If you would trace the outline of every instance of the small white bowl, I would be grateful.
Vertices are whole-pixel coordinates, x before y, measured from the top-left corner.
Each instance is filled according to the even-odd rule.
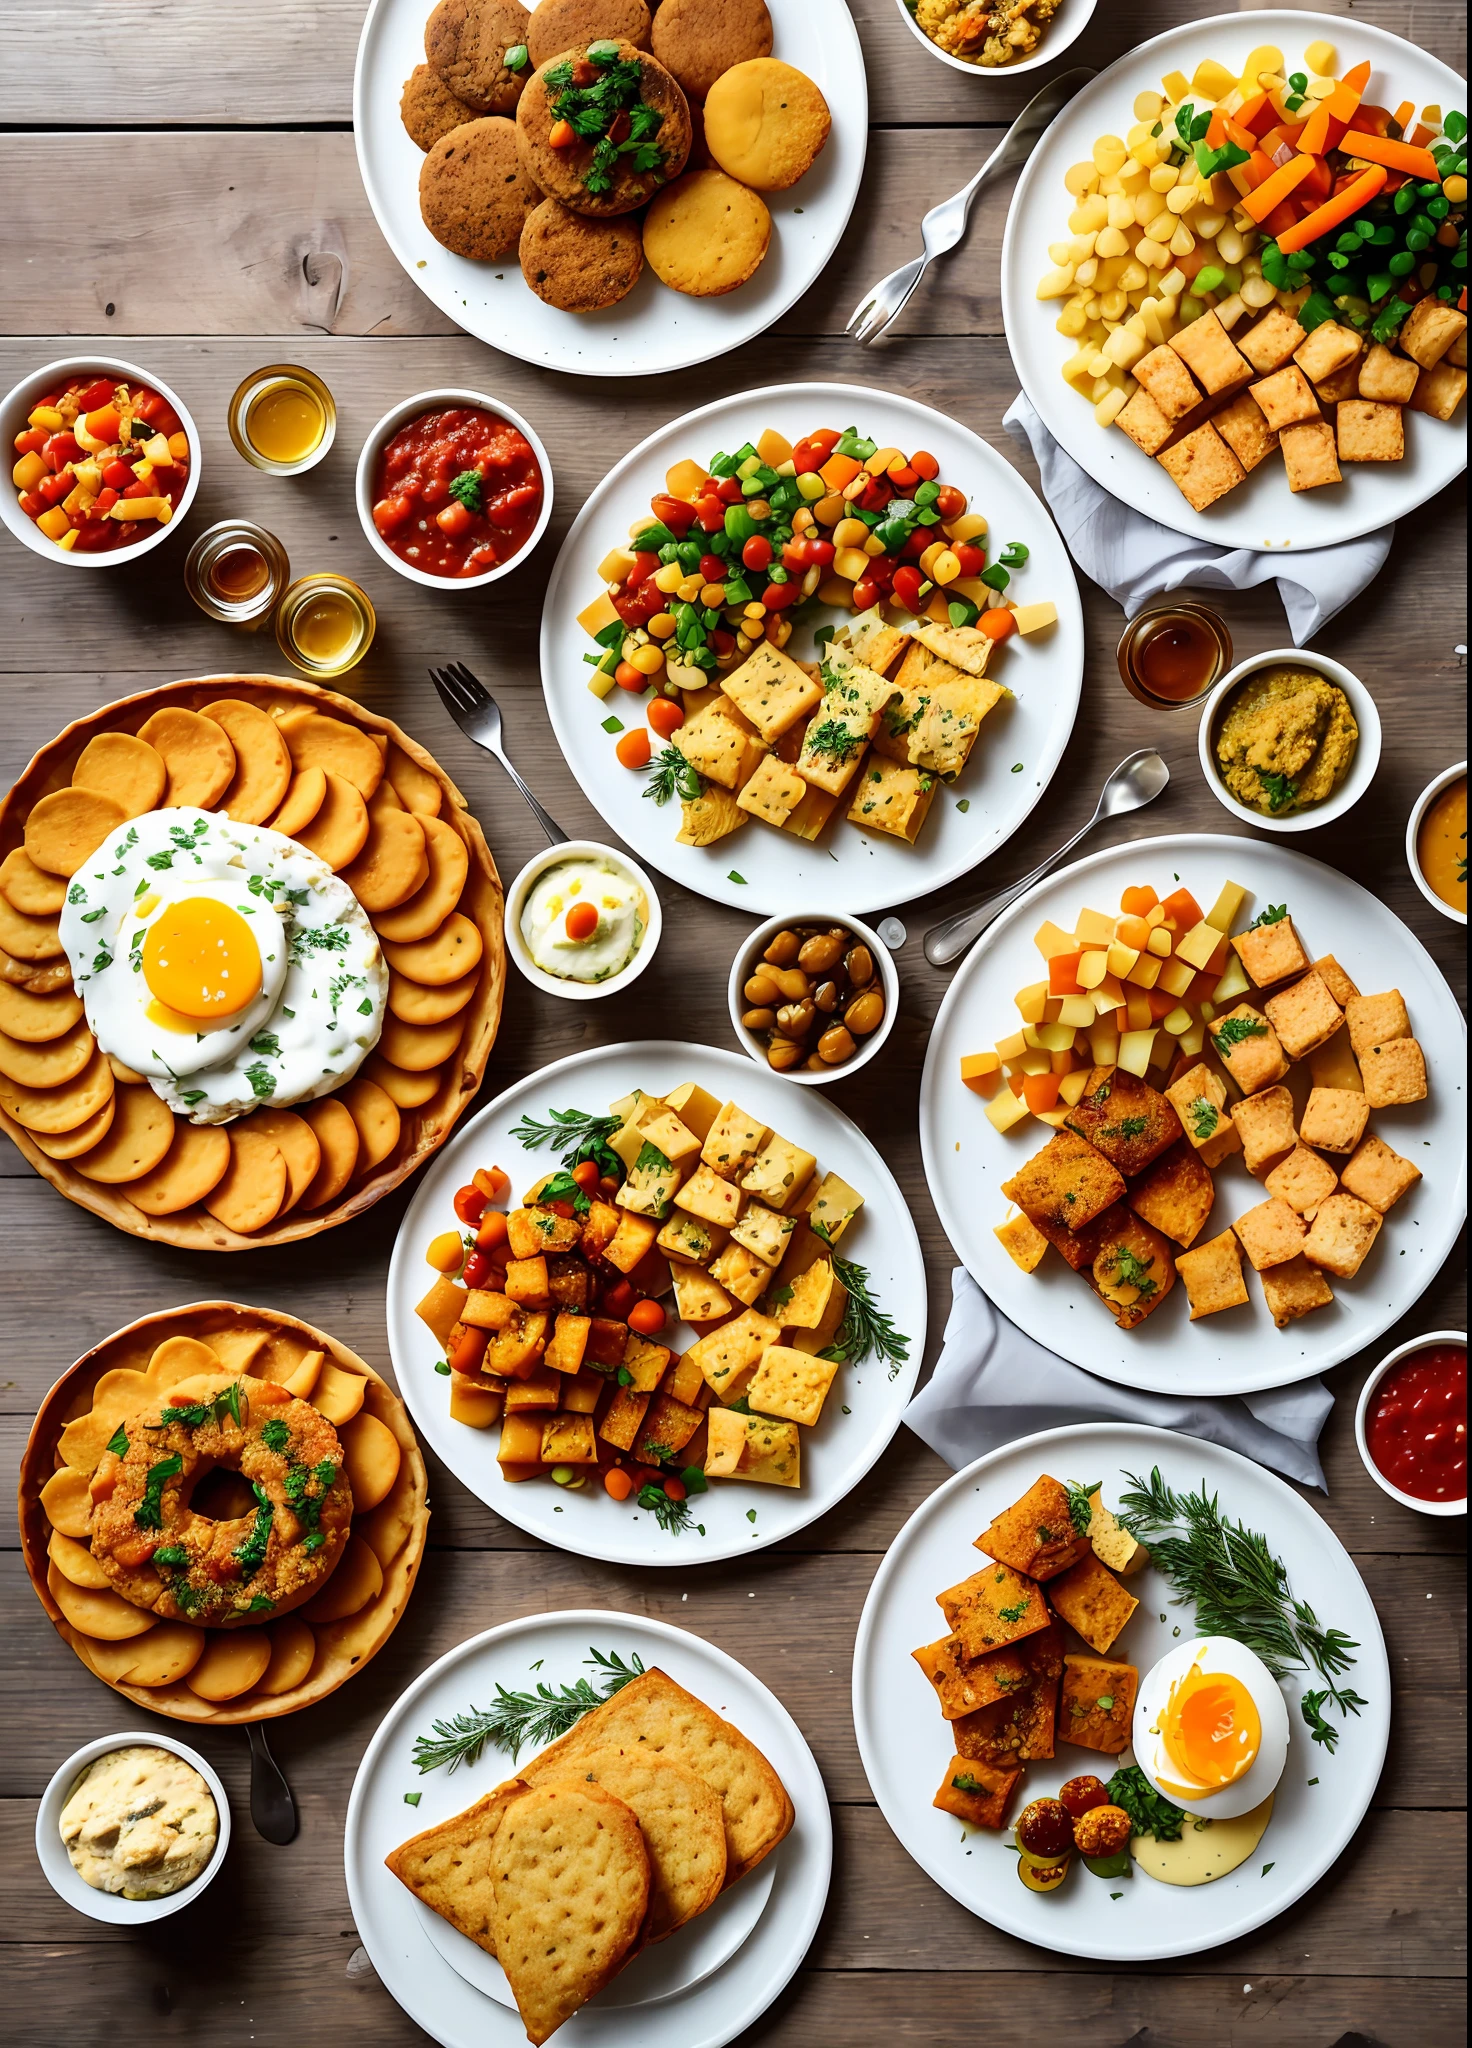
[[[443,591],[483,589],[524,564],[547,530],[553,504],[552,468],[546,448],[527,420],[504,400],[466,388],[444,388],[415,394],[387,412],[369,433],[360,452],[355,477],[355,501],[360,523],[368,542],[380,559],[398,574],[427,588]],[[381,538],[372,518],[374,474],[382,448],[396,432],[422,414],[457,406],[486,410],[515,427],[527,438],[539,466],[543,487],[542,506],[536,526],[525,545],[507,561],[474,577],[449,577],[426,572],[401,559]]]
[[[951,68],[976,78],[1002,80],[1037,70],[1050,63],[1074,43],[1092,18],[1098,0],[1063,0],[1059,11],[1048,25],[1035,54],[1021,61],[998,67],[988,67],[970,63],[943,50],[926,35],[903,0],[895,0],[908,28],[932,56]]]
[[[1421,1514],[1444,1518],[1467,1515],[1467,1498],[1454,1501],[1436,1502],[1407,1494],[1392,1483],[1375,1464],[1367,1443],[1366,1424],[1372,1397],[1387,1373],[1406,1357],[1438,1344],[1467,1345],[1466,1332],[1444,1331],[1425,1332],[1394,1350],[1369,1374],[1360,1394],[1355,1415],[1355,1438],[1360,1457],[1368,1473],[1382,1491],[1402,1505]]]
[[[800,1086],[826,1086],[850,1078],[874,1058],[892,1031],[898,1011],[899,979],[891,952],[876,931],[848,913],[838,914],[821,910],[803,909],[767,920],[748,936],[735,955],[728,983],[728,1007],[734,1031],[743,1051],[765,1071]],[[748,1006],[744,997],[744,984],[758,969],[767,946],[778,932],[804,923],[841,925],[869,948],[877,966],[885,1001],[885,1013],[878,1030],[860,1044],[861,1049],[846,1063],[821,1071],[806,1068],[778,1069],[771,1067],[764,1045],[740,1020]]]
[[[652,881],[643,868],[626,853],[595,841],[569,840],[546,848],[519,871],[506,891],[504,920],[507,949],[520,972],[534,987],[555,996],[578,1001],[598,999],[627,988],[643,972],[656,951],[662,932],[662,909]],[[521,915],[532,886],[550,868],[577,857],[606,860],[623,869],[642,889],[647,903],[647,926],[630,962],[616,974],[598,982],[580,982],[550,974],[533,962],[520,928]]]
[[[202,446],[198,428],[180,396],[148,370],[125,360],[90,354],[51,362],[20,381],[0,402],[0,432],[7,455],[7,471],[0,483],[0,517],[13,535],[42,559],[84,569],[109,569],[135,562],[173,534],[184,522],[197,494],[202,466]],[[147,386],[164,398],[177,414],[190,443],[191,461],[185,489],[169,523],[133,544],[99,553],[59,549],[21,509],[8,470],[14,459],[14,437],[25,429],[30,412],[46,393],[79,377],[101,375]]]
[[[1198,742],[1200,764],[1208,787],[1222,807],[1240,821],[1268,833],[1295,834],[1315,830],[1344,816],[1369,789],[1379,764],[1382,741],[1380,717],[1371,691],[1350,671],[1330,657],[1314,651],[1292,647],[1267,650],[1240,663],[1228,673],[1209,695],[1202,710]],[[1304,811],[1275,818],[1238,803],[1228,791],[1218,771],[1213,748],[1213,733],[1226,698],[1258,671],[1280,665],[1316,672],[1344,692],[1359,728],[1359,738],[1348,775],[1327,800]]]
[[[1445,770],[1430,783],[1420,796],[1410,815],[1406,835],[1406,858],[1412,877],[1426,900],[1443,916],[1466,927],[1468,914],[1444,901],[1428,884],[1421,870],[1418,852],[1419,831],[1427,810],[1448,786],[1467,775],[1466,761]]]
[[[81,1748],[60,1767],[41,1796],[36,1823],[36,1849],[43,1872],[55,1892],[71,1907],[93,1920],[125,1926],[136,1926],[173,1915],[194,1901],[212,1881],[224,1862],[231,1835],[231,1813],[224,1785],[210,1764],[198,1753],[170,1735],[147,1731],[129,1731],[97,1739]],[[60,1817],[66,1800],[85,1768],[113,1751],[136,1746],[161,1748],[177,1756],[201,1774],[214,1800],[218,1819],[217,1846],[208,1864],[194,1880],[166,1898],[131,1900],[93,1888],[75,1871],[60,1833]]]

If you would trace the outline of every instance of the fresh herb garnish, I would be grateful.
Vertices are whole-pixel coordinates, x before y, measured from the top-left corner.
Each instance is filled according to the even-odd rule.
[[[1254,930],[1284,921],[1288,915],[1287,905],[1283,904],[1275,906],[1269,905],[1253,920],[1247,929]]]
[[[508,1752],[514,1764],[525,1744],[540,1746],[567,1733],[586,1712],[605,1703],[645,1670],[637,1653],[627,1665],[619,1655],[592,1649],[584,1662],[599,1669],[595,1681],[582,1678],[555,1691],[543,1681],[533,1692],[510,1692],[498,1684],[494,1704],[432,1723],[432,1736],[415,1738],[412,1757],[422,1774],[445,1765],[451,1773],[462,1763],[475,1764],[487,1743]]]
[[[1108,1800],[1123,1810],[1130,1818],[1132,1833],[1166,1842],[1180,1840],[1186,1814],[1165,1799],[1155,1788],[1137,1765],[1130,1765],[1116,1772],[1107,1785]]]
[[[888,1366],[891,1380],[908,1361],[910,1338],[897,1331],[889,1315],[880,1310],[868,1287],[868,1270],[835,1257],[833,1263],[835,1277],[845,1289],[848,1298],[834,1342],[819,1354],[825,1360],[858,1365],[875,1352]]]
[[[260,1570],[266,1559],[274,1516],[274,1504],[270,1497],[258,1483],[252,1482],[252,1491],[257,1503],[257,1507],[251,1531],[233,1554],[235,1562],[240,1566],[242,1577],[248,1580]]]
[[[152,1562],[156,1565],[162,1565],[173,1568],[186,1568],[189,1563],[189,1554],[184,1547],[175,1545],[161,1547],[153,1552]]]
[[[106,1446],[107,1451],[121,1458],[128,1454],[129,1442],[125,1426],[119,1425]]]
[[[471,469],[460,472],[451,479],[447,487],[450,496],[471,513],[480,513],[483,509],[483,480],[479,470]]]
[[[549,1205],[561,1202],[570,1203],[575,1215],[580,1217],[588,1215],[591,1209],[591,1200],[588,1194],[573,1178],[570,1172],[563,1170],[553,1175],[539,1192],[537,1198],[538,1205]]]
[[[573,63],[564,58],[543,73],[554,118],[567,122],[576,137],[594,144],[591,162],[583,174],[584,188],[595,197],[612,190],[614,169],[620,156],[630,156],[635,173],[660,170],[664,155],[653,139],[664,121],[662,111],[642,101],[643,70],[638,60],[621,60],[616,42],[590,44],[585,59],[597,68],[598,77],[585,87],[573,84]]]
[[[810,755],[831,760],[836,764],[842,764],[858,751],[862,743],[859,736],[841,719],[832,716],[809,728],[804,738],[803,747]]]
[[[156,1530],[162,1527],[162,1494],[166,1482],[183,1471],[183,1460],[180,1454],[174,1453],[150,1466],[146,1475],[143,1497],[134,1511],[134,1522],[139,1529]]]
[[[1300,1702],[1301,1714],[1314,1742],[1323,1745],[1329,1754],[1334,1754],[1342,1730],[1326,1720],[1322,1711],[1326,1701],[1332,1699],[1341,1711],[1358,1716],[1360,1709],[1369,1702],[1349,1688],[1326,1688],[1303,1692]]]
[[[241,1420],[241,1395],[239,1382],[235,1382],[209,1401],[165,1407],[160,1413],[159,1428],[177,1423],[191,1430],[201,1427],[210,1421],[222,1423],[227,1414],[238,1426]]]
[[[1107,1138],[1128,1139],[1144,1135],[1150,1126],[1147,1117],[1129,1117],[1116,1124],[1108,1125],[1102,1128],[1101,1135]]]
[[[595,1116],[576,1109],[561,1110],[549,1110],[550,1123],[538,1124],[525,1116],[510,1134],[527,1150],[537,1150],[550,1141],[558,1152],[563,1166],[569,1169],[589,1159],[598,1164],[601,1174],[622,1182],[625,1170],[623,1162],[605,1141],[621,1127],[621,1118],[609,1115]]]
[[[262,1426],[261,1435],[266,1448],[276,1453],[284,1453],[288,1448],[290,1440],[290,1432],[286,1423],[279,1418],[272,1418]]]
[[[276,1088],[276,1078],[262,1061],[256,1061],[246,1068],[245,1072],[257,1099],[266,1100],[273,1096]]]
[[[1153,1263],[1153,1259],[1143,1261],[1127,1246],[1120,1244],[1113,1247],[1113,1262],[1115,1272],[1121,1284],[1136,1288],[1140,1299],[1148,1299],[1158,1291],[1158,1283],[1150,1277],[1148,1269]]]
[[[1188,1111],[1194,1135],[1200,1142],[1209,1139],[1217,1129],[1220,1119],[1216,1106],[1203,1096],[1199,1096],[1190,1103]]]
[[[641,1175],[651,1174],[664,1179],[673,1173],[672,1161],[655,1145],[646,1139],[642,1143],[634,1164],[634,1172]]]
[[[1212,1042],[1219,1054],[1225,1054],[1233,1048],[1249,1039],[1268,1035],[1266,1024],[1253,1018],[1232,1016],[1225,1019],[1221,1025],[1211,1031]]]
[[[641,1488],[636,1498],[636,1505],[653,1514],[659,1527],[667,1534],[682,1535],[692,1527],[692,1518],[686,1500],[672,1500],[657,1483],[649,1482]]]
[[[696,802],[703,793],[705,785],[703,780],[679,749],[668,744],[649,766],[650,780],[643,792],[644,797],[662,806],[673,798],[686,802]]]
[[[950,1780],[952,1788],[968,1794],[981,1794],[986,1790],[971,1773],[961,1773]]]
[[[1298,792],[1296,784],[1285,775],[1257,770],[1258,778],[1271,813],[1277,814],[1296,802]]]
[[[1016,1624],[1025,1618],[1029,1612],[1030,1602],[1025,1596],[1022,1600],[1010,1607],[999,1609],[999,1618],[1011,1624]]]
[[[1099,1489],[1102,1482],[1094,1482],[1084,1485],[1073,1482],[1064,1482],[1070,1520],[1077,1534],[1086,1535],[1091,1527],[1093,1512],[1091,1496]]]

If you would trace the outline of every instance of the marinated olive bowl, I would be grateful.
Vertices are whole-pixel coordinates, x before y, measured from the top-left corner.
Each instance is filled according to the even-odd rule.
[[[893,958],[875,930],[851,915],[804,909],[765,921],[752,932],[735,954],[728,985],[728,1007],[738,1044],[757,1065],[797,1085],[824,1086],[852,1075],[874,1059],[892,1032],[898,1007],[899,979]],[[766,949],[780,932],[808,925],[845,929],[855,943],[868,947],[876,969],[875,980],[884,997],[884,1013],[878,1028],[857,1040],[856,1052],[840,1063],[818,1070],[800,1064],[789,1068],[772,1067],[762,1037],[742,1023],[743,1017],[752,1007],[743,994],[747,981],[763,966]]]

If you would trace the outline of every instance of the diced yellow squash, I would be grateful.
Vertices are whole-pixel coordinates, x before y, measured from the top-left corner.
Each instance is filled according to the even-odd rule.
[[[1139,956],[1135,964],[1124,978],[1127,983],[1146,990],[1154,987],[1159,975],[1162,963],[1159,957],[1152,953],[1146,952]]]
[[[1182,935],[1175,948],[1177,956],[1198,971],[1204,970],[1221,942],[1222,934],[1221,929],[1204,920]]]
[[[995,1228],[994,1233],[1015,1264],[1026,1274],[1034,1271],[1048,1248],[1048,1241],[1027,1216],[1020,1213]]]
[[[1218,898],[1206,916],[1205,922],[1221,934],[1229,933],[1245,899],[1246,889],[1241,885],[1228,881],[1223,886]]]
[[[995,1051],[962,1056],[960,1062],[960,1077],[964,1086],[979,1094],[989,1096],[994,1092],[1000,1080],[1001,1063]]]
[[[1091,991],[1099,987],[1108,973],[1107,945],[1103,948],[1083,952],[1076,970],[1076,978],[1083,989]]]
[[[1178,1042],[1178,1050],[1182,1053],[1194,1056],[1200,1052],[1204,1043],[1206,1027],[1204,1023],[1198,1020],[1191,1024],[1190,1028],[1182,1034]]]
[[[1109,1065],[1116,1062],[1121,1035],[1113,1018],[1099,1020],[1089,1031],[1089,1043],[1092,1056],[1096,1065]]]
[[[1060,1085],[1060,1100],[1070,1107],[1075,1107],[1086,1090],[1090,1076],[1087,1068],[1080,1068],[1065,1077]]]
[[[1161,1030],[1175,1038],[1181,1038],[1191,1027],[1194,1020],[1190,1011],[1182,1005],[1178,1005],[1161,1020]]]
[[[609,595],[605,591],[578,614],[578,623],[587,634],[595,638],[599,632],[619,621],[619,615]]]
[[[448,1344],[450,1331],[459,1320],[468,1298],[468,1290],[442,1274],[416,1308],[416,1314],[431,1330],[442,1348]]]
[[[1078,941],[1072,933],[1065,932],[1050,920],[1045,920],[1035,934],[1035,944],[1044,958],[1049,960],[1060,955],[1072,953],[1078,951]]]
[[[1163,959],[1168,959],[1171,955],[1173,947],[1173,935],[1166,926],[1157,926],[1150,932],[1147,949],[1151,954]]]
[[[616,547],[610,550],[598,565],[597,574],[599,580],[605,584],[625,582],[635,566],[635,557],[630,549]]]
[[[1250,983],[1239,957],[1234,953],[1229,959],[1221,978],[1212,992],[1212,1001],[1219,1009],[1249,991]]]
[[[1065,1020],[1036,1027],[1028,1027],[1036,1033],[1036,1048],[1050,1053],[1072,1048],[1073,1032],[1078,1026]],[[1088,1023],[1093,1021],[1092,1004],[1089,1004]],[[1068,1000],[1077,1002],[1085,999],[1073,998]]]
[[[681,1320],[692,1325],[715,1321],[731,1311],[732,1300],[719,1281],[700,1267],[671,1259],[670,1267],[675,1296],[676,1311]]]
[[[986,1116],[998,1132],[1005,1133],[1031,1114],[1022,1096],[1014,1095],[1010,1088],[1001,1088],[986,1106]]]
[[[1085,1029],[1095,1021],[1096,1005],[1091,994],[1063,996],[1057,1022],[1059,1026],[1074,1030]]]
[[[504,1401],[504,1388],[489,1387],[460,1373],[452,1373],[450,1388],[450,1419],[477,1429],[488,1427],[501,1417]]]
[[[1117,978],[1110,974],[1092,992],[1096,1013],[1103,1016],[1120,1007],[1125,1000],[1123,990]]]
[[[1116,939],[1110,944],[1107,954],[1108,972],[1116,977],[1123,978],[1127,976],[1136,964],[1140,956],[1137,950]]]
[[[1052,601],[1040,601],[1029,604],[1013,606],[1013,614],[1016,631],[1024,636],[1037,632],[1055,624],[1057,620],[1057,607]]]
[[[828,1246],[835,1245],[863,1204],[863,1197],[837,1174],[828,1171],[805,1205],[810,1232]]]
[[[1190,987],[1196,972],[1189,963],[1178,956],[1166,962],[1162,968],[1156,985],[1166,993],[1179,997],[1185,995]]]
[[[1124,1031],[1135,1031],[1147,1029],[1153,1020],[1148,998],[1144,993],[1131,989],[1127,996],[1125,1007]]]
[[[1076,921],[1076,937],[1082,945],[1108,948],[1115,935],[1115,917],[1085,907],[1080,913]]]
[[[685,1083],[664,1097],[665,1106],[672,1111],[702,1145],[719,1112],[720,1105],[716,1097],[697,1084]]]
[[[1005,1062],[1020,1057],[1027,1048],[1027,1042],[1022,1031],[1010,1035],[996,1042],[995,1050],[1000,1060]]]
[[[1015,999],[1016,1006],[1025,1024],[1035,1025],[1043,1021],[1044,1011],[1048,998],[1048,983],[1044,981],[1029,985],[1018,992]]]
[[[1118,1065],[1126,1071],[1143,1078],[1148,1069],[1158,1033],[1154,1028],[1127,1031],[1120,1039]]]

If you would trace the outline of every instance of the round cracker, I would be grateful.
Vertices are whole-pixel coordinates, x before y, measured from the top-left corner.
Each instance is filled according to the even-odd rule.
[[[147,1083],[140,1086],[121,1086],[116,1090],[115,1115],[107,1134],[93,1150],[73,1160],[74,1169],[87,1179],[106,1185],[123,1186],[151,1173],[166,1158],[176,1133],[173,1113]]]
[[[290,783],[293,762],[277,724],[255,705],[244,700],[226,698],[204,707],[204,716],[222,728],[235,752],[236,771],[223,796],[222,808],[237,822],[263,824],[279,809]]]
[[[86,1537],[90,1525],[91,1501],[89,1476],[67,1465],[57,1469],[39,1490],[39,1501],[51,1527],[61,1533],[79,1539]]]
[[[138,737],[153,747],[164,760],[167,777],[163,801],[164,807],[191,807],[213,810],[235,777],[237,764],[234,747],[219,722],[185,707],[166,706],[152,715],[139,730]]]
[[[372,798],[368,799],[370,819],[375,821],[386,811],[402,812],[407,809],[392,783],[385,777],[380,783]]]
[[[0,947],[0,980],[38,995],[52,993],[71,987],[71,969],[64,953],[41,961],[18,959]]]
[[[44,995],[36,995],[24,987],[0,979],[0,1031],[13,1038],[33,1043],[52,1042],[68,1032],[83,1014],[81,998],[71,989]]]
[[[312,1210],[336,1199],[349,1182],[356,1168],[360,1147],[357,1125],[345,1105],[333,1096],[303,1106],[302,1115],[311,1126],[321,1149],[321,1162],[317,1174],[301,1200],[301,1207]]]
[[[377,1050],[386,1061],[411,1073],[419,1073],[442,1065],[452,1057],[463,1035],[464,1018],[456,1015],[436,1025],[412,1024],[390,1015],[385,1018]]]
[[[244,1236],[266,1227],[279,1212],[287,1190],[288,1176],[284,1155],[274,1141],[251,1129],[248,1122],[230,1127],[231,1164],[205,1202],[205,1207],[222,1225]]]
[[[468,874],[469,858],[465,842],[451,824],[437,818],[420,816],[429,871],[423,886],[404,903],[376,917],[375,926],[382,941],[409,945],[436,932],[458,903]]]
[[[84,1542],[54,1531],[47,1545],[47,1555],[70,1584],[97,1591],[110,1589],[111,1582]]]
[[[79,1075],[63,1086],[51,1089],[31,1089],[0,1075],[0,1107],[27,1131],[54,1136],[76,1130],[111,1100],[115,1090],[114,1076],[104,1054],[97,1050]]]
[[[38,868],[20,845],[8,853],[0,864],[0,891],[16,910],[30,917],[52,917],[58,915],[65,902],[66,886],[63,880]]]
[[[107,1642],[119,1641],[142,1634],[155,1625],[155,1617],[131,1605],[114,1592],[84,1589],[73,1585],[52,1563],[47,1574],[48,1589],[66,1621],[85,1636]]]
[[[176,1118],[173,1140],[167,1153],[155,1168],[128,1186],[128,1199],[147,1216],[169,1216],[203,1202],[224,1176],[232,1160],[229,1133],[224,1126],[188,1124]]]
[[[0,893],[0,945],[13,959],[27,964],[32,971],[41,964],[65,956],[56,917],[34,917],[18,911],[4,895]]]
[[[354,1515],[366,1514],[387,1497],[395,1482],[402,1459],[402,1450],[397,1438],[384,1422],[368,1412],[361,1412],[339,1432],[344,1454],[344,1464],[352,1491]]]
[[[441,1069],[435,1068],[420,1072],[412,1072],[393,1065],[376,1052],[364,1065],[362,1072],[386,1093],[400,1110],[411,1110],[424,1106],[438,1091],[441,1080]]]
[[[316,1638],[309,1625],[293,1614],[283,1617],[273,1624],[269,1632],[271,1640],[271,1657],[265,1673],[257,1682],[257,1690],[273,1696],[289,1692],[307,1679],[316,1653]]]
[[[166,1622],[141,1636],[119,1643],[89,1642],[87,1660],[96,1673],[112,1684],[124,1683],[145,1687],[170,1686],[188,1675],[202,1656],[208,1639],[205,1630],[186,1623]]]
[[[265,1629],[253,1628],[212,1635],[198,1661],[188,1673],[185,1682],[198,1697],[213,1702],[225,1702],[251,1691],[268,1668],[271,1654],[270,1636]]]
[[[297,842],[318,856],[335,872],[349,866],[362,850],[368,838],[369,820],[365,801],[357,786],[330,769],[325,772],[326,789],[323,804],[309,825],[297,835]]]
[[[391,970],[388,997],[388,1012],[406,1023],[420,1025],[438,1024],[460,1013],[471,1001],[479,981],[478,970],[469,973],[457,982],[433,986],[416,983]],[[0,1011],[3,1011],[3,997],[0,997]]]
[[[390,741],[386,760],[386,775],[406,808],[422,817],[438,816],[442,807],[443,791],[438,780],[395,742]]]
[[[392,1154],[399,1141],[401,1121],[398,1109],[386,1092],[374,1082],[361,1075],[342,1091],[341,1097],[357,1129],[359,1140],[357,1171],[367,1173]]]
[[[115,1090],[97,1111],[73,1130],[54,1135],[30,1132],[31,1140],[46,1156],[59,1161],[69,1161],[90,1150],[108,1133],[116,1112],[117,1094]]]
[[[281,808],[270,820],[270,829],[295,839],[318,815],[326,796],[326,774],[321,768],[312,767],[295,774]]]
[[[167,767],[161,754],[147,742],[128,732],[110,731],[95,734],[83,750],[72,772],[72,787],[91,790],[115,799],[130,819],[158,808],[167,782]]]
[[[94,790],[64,787],[41,798],[32,808],[25,824],[25,848],[33,863],[48,873],[69,878],[118,826],[126,822],[128,814],[116,798]],[[0,942],[13,952],[18,950],[0,935]]]
[[[384,758],[374,740],[365,732],[340,720],[310,710],[281,720],[281,728],[294,765],[299,772],[315,765],[352,783],[366,800],[373,796],[384,776]]]
[[[115,1054],[109,1053],[107,1057],[114,1076],[115,1081],[131,1085],[137,1085],[145,1082],[146,1076],[127,1065]]]
[[[425,829],[420,819],[403,809],[381,811],[376,819],[371,819],[367,842],[356,860],[341,875],[365,910],[374,914],[400,906],[419,892],[430,876]]]
[[[479,965],[483,949],[483,940],[478,927],[460,912],[452,912],[435,932],[422,940],[409,944],[384,943],[383,950],[388,964],[407,979],[431,986],[441,986],[460,979]]]
[[[188,1379],[220,1372],[223,1362],[214,1347],[195,1337],[177,1334],[161,1341],[151,1352],[145,1374],[158,1390],[171,1390]]]
[[[360,1535],[351,1534],[337,1564],[326,1584],[302,1609],[303,1618],[313,1624],[338,1621],[356,1614],[378,1596],[383,1586],[383,1570],[373,1550]]]
[[[265,1108],[254,1111],[249,1120],[251,1128],[270,1139],[280,1150],[287,1167],[287,1192],[279,1213],[283,1214],[301,1201],[317,1174],[321,1160],[321,1147],[312,1127],[302,1116],[284,1108]]]
[[[35,1042],[14,1038],[0,1030],[0,1075],[29,1088],[55,1088],[75,1078],[89,1064],[96,1042],[83,1017],[61,1036],[49,1041]]]

